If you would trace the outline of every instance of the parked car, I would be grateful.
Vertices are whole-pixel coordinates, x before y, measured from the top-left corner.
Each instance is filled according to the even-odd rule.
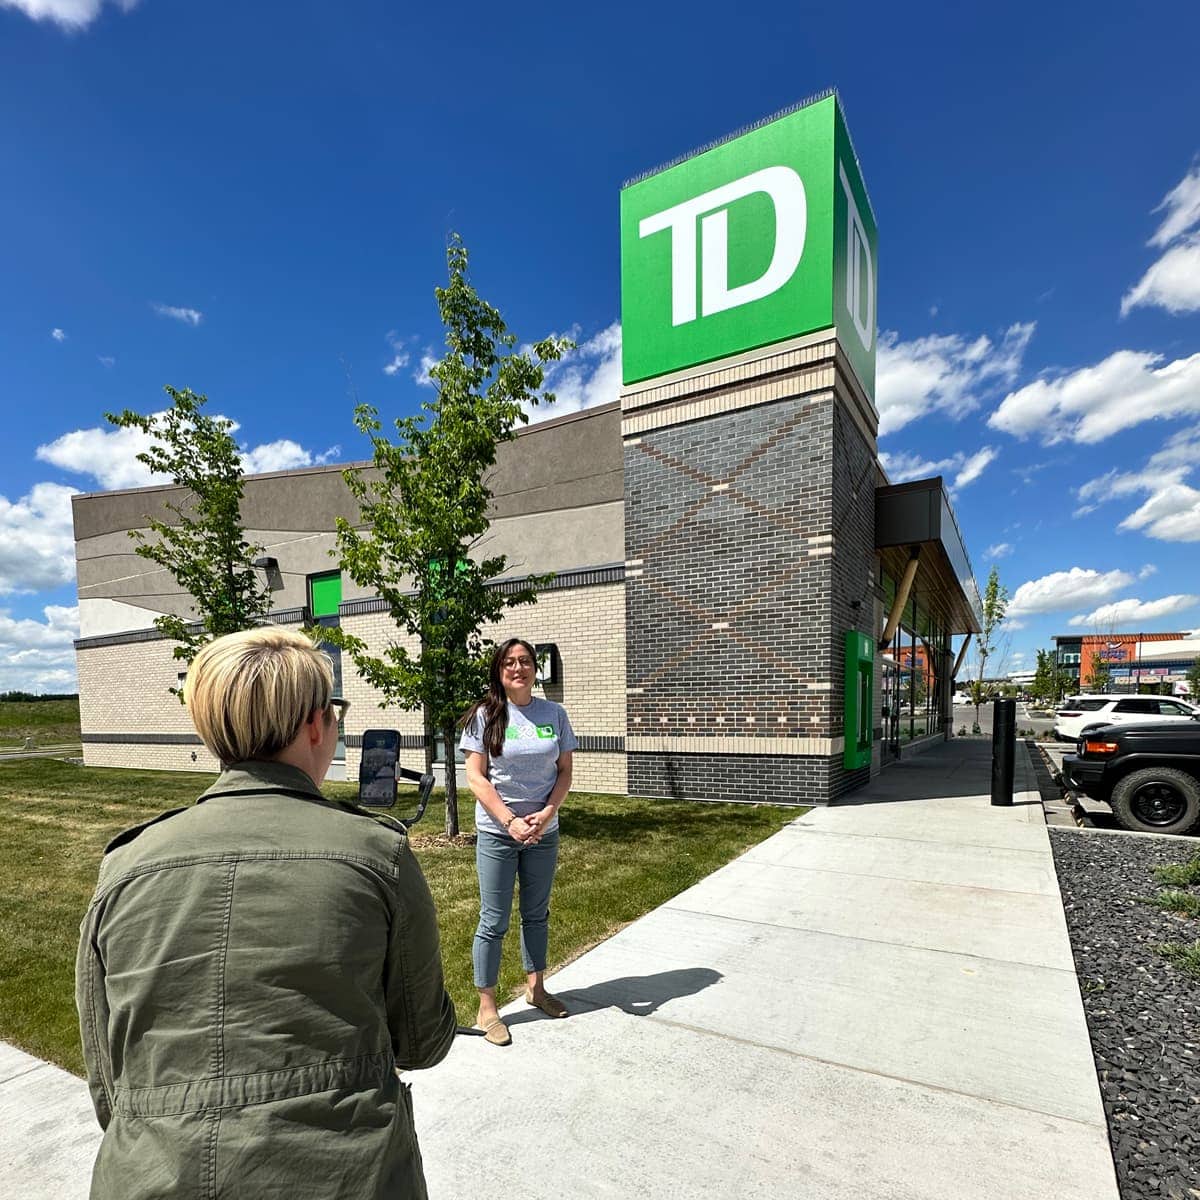
[[[1109,805],[1119,825],[1132,831],[1177,834],[1187,833],[1200,826],[1200,718],[1150,723],[1111,724],[1090,730],[1078,740],[1076,753],[1064,755],[1061,773],[1066,791],[1078,791]]]
[[[1137,694],[1133,695],[1084,695],[1071,696],[1060,703],[1054,715],[1054,734],[1059,740],[1075,742],[1085,726],[1133,722],[1187,720],[1200,714],[1200,707],[1175,697]]]

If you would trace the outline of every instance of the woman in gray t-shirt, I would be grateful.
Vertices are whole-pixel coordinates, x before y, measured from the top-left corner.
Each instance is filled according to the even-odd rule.
[[[544,989],[547,956],[549,901],[557,861],[558,841],[558,809],[569,790],[576,739],[563,706],[532,694],[536,668],[535,650],[526,640],[512,638],[498,646],[491,661],[488,693],[466,713],[460,745],[465,754],[467,782],[476,798],[477,858],[481,914],[473,945],[474,982],[479,992],[478,1026],[491,1044],[508,1045],[512,1039],[498,1012],[495,995],[503,938],[508,929],[515,879],[520,878],[521,950],[527,978],[526,1001],[554,1018],[568,1015],[563,1003]]]

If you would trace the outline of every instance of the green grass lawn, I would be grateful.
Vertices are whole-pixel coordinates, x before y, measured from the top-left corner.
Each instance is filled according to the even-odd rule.
[[[0,701],[0,747],[20,747],[28,736],[39,746],[80,742],[80,722],[78,699],[32,702]]]
[[[81,1075],[83,1070],[73,998],[73,971],[79,924],[91,897],[104,844],[120,830],[169,808],[191,803],[212,781],[212,775],[81,767],[42,758],[0,764],[0,880],[0,1037]],[[796,818],[804,809],[768,806],[690,804],[573,792],[561,816],[562,839],[551,921],[551,969],[564,964]],[[475,998],[471,970],[471,943],[478,914],[473,846],[458,846],[438,837],[444,812],[436,796],[412,840],[438,907],[447,984],[464,1025],[475,1020]],[[514,995],[522,983],[516,917],[506,942],[499,992]],[[473,799],[460,797],[463,832],[473,833]],[[330,797],[353,799],[355,784],[327,784]]]

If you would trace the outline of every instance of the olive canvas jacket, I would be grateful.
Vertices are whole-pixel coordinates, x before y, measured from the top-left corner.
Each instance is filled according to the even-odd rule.
[[[455,1032],[455,1011],[444,988],[437,927],[430,892],[403,832],[354,807],[325,800],[305,773],[284,764],[250,762],[228,769],[195,804],[118,835],[105,852],[96,891],[81,927],[75,991],[90,1088],[103,1136],[92,1179],[93,1200],[143,1200],[184,1197],[202,1200],[425,1197],[426,1193],[408,1093],[394,1071],[431,1067],[447,1055]]]

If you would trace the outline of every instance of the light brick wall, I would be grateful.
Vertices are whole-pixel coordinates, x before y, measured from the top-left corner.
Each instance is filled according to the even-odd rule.
[[[625,724],[624,584],[612,583],[544,592],[537,604],[509,611],[504,622],[483,631],[498,642],[512,635],[559,646],[562,682],[547,689],[547,697],[565,705],[576,733],[586,736],[623,736]],[[173,642],[160,639],[80,648],[77,652],[81,705],[81,724],[84,735],[195,735],[187,710],[167,691],[177,684],[181,664],[172,657]],[[218,770],[218,763],[201,744],[156,744],[152,742],[84,742],[85,765],[175,770]],[[403,736],[420,737],[424,731],[420,712],[380,707],[381,694],[356,673],[348,656],[343,656],[343,695],[352,702],[345,729],[351,736],[373,727],[398,729]],[[574,785],[577,789],[624,793],[626,789],[625,755],[620,752],[580,752],[574,758]],[[377,653],[397,639],[414,650],[417,640],[397,631],[385,612],[343,616],[343,629],[361,638]],[[418,748],[401,750],[400,766],[423,770],[425,753]],[[361,753],[359,746],[346,746],[346,779],[357,779]]]
[[[537,644],[554,643],[560,648],[561,681],[539,693],[564,705],[578,736],[625,736],[625,599],[623,582],[593,586],[545,591],[535,605],[510,609],[501,622],[483,629],[484,635],[498,643],[515,635]],[[397,729],[402,735],[420,736],[424,730],[420,712],[380,707],[381,694],[358,675],[348,657],[343,658],[343,691],[352,706],[347,718],[346,733],[355,736],[372,727]],[[623,752],[578,752],[575,757],[573,786],[581,790],[626,792],[626,772]],[[373,651],[380,654],[390,642],[397,642],[415,652],[417,639],[398,631],[385,612],[342,616],[343,630],[364,640]],[[419,749],[403,749],[399,765],[415,770],[424,769],[424,752]],[[347,746],[347,779],[357,779],[361,752],[359,747]]]
[[[201,743],[193,746],[168,745],[103,743],[84,745],[84,761],[86,766],[147,769],[152,770],[204,772],[219,773],[220,767],[217,761]]]

